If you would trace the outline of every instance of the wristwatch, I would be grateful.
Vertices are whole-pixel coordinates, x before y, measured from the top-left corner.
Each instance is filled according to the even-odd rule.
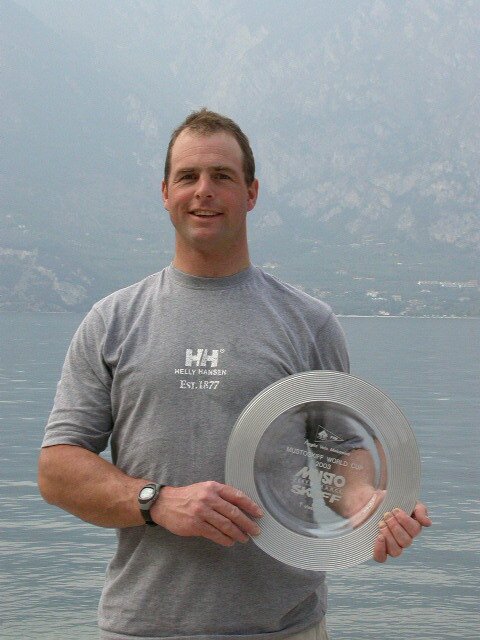
[[[138,495],[138,500],[140,511],[145,521],[146,525],[153,526],[157,526],[157,523],[152,520],[150,513],[150,509],[158,498],[160,490],[165,485],[153,483],[149,483],[141,489]]]

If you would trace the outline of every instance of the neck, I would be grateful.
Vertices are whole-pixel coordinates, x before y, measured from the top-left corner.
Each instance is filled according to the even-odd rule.
[[[251,265],[248,250],[239,255],[235,255],[235,251],[228,255],[223,252],[216,253],[211,251],[203,252],[198,250],[189,252],[179,251],[177,246],[172,263],[174,267],[183,272],[192,275],[206,277],[221,277],[233,275],[249,267]]]

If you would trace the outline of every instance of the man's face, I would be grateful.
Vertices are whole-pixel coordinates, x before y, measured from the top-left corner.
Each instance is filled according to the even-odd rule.
[[[162,189],[165,208],[169,211],[172,222],[176,230],[177,251],[184,249],[197,249],[201,251],[229,252],[244,247],[247,251],[246,228],[246,214],[255,206],[258,190],[258,184],[256,180],[249,186],[245,182],[242,151],[236,139],[226,132],[220,132],[209,135],[198,135],[186,129],[179,136],[172,147],[170,176],[167,183],[163,182]]]

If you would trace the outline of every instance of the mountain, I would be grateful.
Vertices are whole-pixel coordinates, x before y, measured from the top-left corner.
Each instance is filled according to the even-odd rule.
[[[338,313],[426,315],[480,315],[479,255],[480,251],[479,174],[479,16],[476,1],[424,0],[396,3],[388,1],[305,2],[189,1],[162,4],[151,0],[60,3],[50,0],[1,1],[0,52],[3,92],[0,131],[3,140],[0,259],[0,309],[80,310],[108,293],[164,266],[170,260],[173,235],[158,192],[169,133],[192,109],[205,105],[234,117],[250,137],[257,161],[262,197],[251,215],[252,258],[276,275],[326,299]]]

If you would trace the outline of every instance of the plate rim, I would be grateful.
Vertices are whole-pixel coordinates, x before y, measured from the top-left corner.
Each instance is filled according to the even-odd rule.
[[[256,545],[277,560],[297,568],[318,571],[333,571],[353,566],[372,558],[374,542],[378,534],[378,525],[385,512],[397,507],[411,513],[415,505],[420,490],[420,456],[414,433],[407,419],[396,403],[379,388],[359,377],[339,371],[323,370],[312,370],[289,375],[270,384],[253,398],[239,415],[228,440],[225,464],[225,482],[241,490],[263,508],[264,516],[256,520],[261,534],[252,538]],[[385,450],[387,470],[386,494],[381,506],[356,529],[331,538],[306,536],[286,528],[271,515],[256,489],[253,467],[256,449],[261,438],[272,422],[286,410],[310,401],[328,401],[337,403],[364,416],[379,437]],[[392,426],[379,423],[379,416],[393,418]]]

